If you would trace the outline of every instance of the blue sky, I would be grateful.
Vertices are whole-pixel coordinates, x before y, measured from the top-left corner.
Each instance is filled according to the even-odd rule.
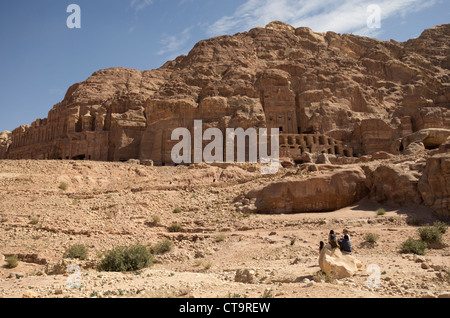
[[[400,41],[418,37],[424,29],[450,22],[450,1],[445,0],[298,0],[115,0],[0,0],[0,131],[13,129],[24,124],[29,124],[38,118],[45,118],[52,106],[63,99],[66,91],[72,84],[86,80],[91,74],[100,69],[112,67],[126,67],[141,70],[155,69],[181,54],[187,54],[197,41],[215,36],[246,31],[254,27],[263,26],[271,21],[280,20],[297,27],[306,26],[317,32],[333,31],[371,36],[383,40],[393,39]],[[78,4],[81,9],[81,29],[69,29],[65,23],[69,15],[66,11],[69,4]],[[371,3],[380,7],[381,28],[367,29],[368,7]]]

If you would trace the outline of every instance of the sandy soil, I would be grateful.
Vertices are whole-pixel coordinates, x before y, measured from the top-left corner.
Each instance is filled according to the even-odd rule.
[[[278,175],[263,178],[253,166],[221,168],[201,165],[194,167],[146,167],[132,164],[65,161],[0,161],[0,254],[37,254],[38,259],[44,259],[51,265],[61,262],[66,248],[74,244],[83,244],[89,247],[89,261],[64,260],[63,267],[66,271],[58,275],[48,275],[49,265],[21,262],[15,269],[9,269],[2,257],[0,271],[0,298],[21,297],[26,292],[41,298],[56,297],[245,297],[258,298],[267,295],[275,297],[445,297],[450,295],[450,280],[447,272],[450,267],[450,246],[429,250],[425,256],[399,254],[400,244],[409,237],[417,237],[418,222],[425,224],[434,222],[433,211],[420,206],[400,207],[379,204],[364,200],[355,205],[335,212],[282,215],[249,215],[241,212],[240,203],[234,203],[235,198],[254,188],[293,173],[291,169],[281,169]],[[320,269],[318,265],[318,246],[332,228],[340,234],[345,227],[350,230],[355,255],[363,264],[361,271],[353,277],[330,282],[314,280],[314,276]],[[100,272],[95,269],[102,253],[115,247],[137,244],[154,244],[167,237],[174,242],[174,250],[164,255],[156,255],[154,265],[137,273],[112,273]],[[366,283],[376,277],[366,269],[372,263],[380,268],[381,285],[370,289]],[[236,271],[248,270],[252,283],[235,282]],[[366,233],[380,234],[379,242],[373,248],[364,243]],[[170,233],[167,228],[174,222],[178,222],[184,227],[181,233]],[[80,265],[80,272],[68,272],[65,267],[71,263]],[[388,213],[378,217],[375,211],[383,207]],[[156,226],[151,224],[154,214],[162,220]],[[74,288],[67,283],[78,281],[82,287]],[[447,243],[450,238],[449,230],[444,239]],[[60,188],[62,184],[68,185],[66,191]],[[181,213],[174,213],[174,208],[180,208]]]

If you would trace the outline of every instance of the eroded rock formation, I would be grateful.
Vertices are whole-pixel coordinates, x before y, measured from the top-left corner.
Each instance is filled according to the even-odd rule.
[[[11,143],[11,133],[7,131],[0,133],[0,159],[5,159],[9,147]]]
[[[444,218],[450,218],[450,153],[436,155],[428,159],[425,170],[418,184],[418,188],[424,201],[424,204],[433,208],[438,214]]]
[[[381,151],[402,151],[400,144],[405,137],[423,129],[450,127],[449,45],[450,41],[450,24],[438,26],[424,31],[419,38],[400,43],[392,40],[388,42],[348,34],[316,33],[307,28],[294,28],[280,22],[273,22],[265,27],[260,27],[232,36],[222,36],[198,42],[187,56],[181,56],[156,70],[142,71],[120,68],[107,69],[96,72],[84,82],[76,84],[69,88],[63,101],[53,107],[46,119],[39,119],[29,126],[21,126],[12,132],[10,140],[0,145],[0,158],[120,160],[137,159],[152,160],[157,164],[172,164],[170,152],[174,142],[170,140],[173,129],[180,127],[192,128],[194,119],[203,120],[205,128],[216,127],[221,129],[258,127],[279,128],[285,136],[283,145],[288,156],[298,157],[304,152],[320,152],[348,156],[370,154]]]
[[[260,189],[252,190],[247,196],[253,204],[253,211],[261,213],[284,213],[307,212],[328,212],[336,210],[357,202],[362,199],[367,195],[367,189],[365,185],[366,176],[361,168],[353,168],[335,171],[312,177],[305,179],[292,178],[285,181],[274,182],[267,186]]]
[[[362,268],[362,263],[354,257],[352,255],[344,254],[337,248],[332,248],[330,244],[326,244],[322,250],[319,257],[319,265],[321,269],[324,273],[332,275],[333,278],[337,279],[341,279],[353,276]]]

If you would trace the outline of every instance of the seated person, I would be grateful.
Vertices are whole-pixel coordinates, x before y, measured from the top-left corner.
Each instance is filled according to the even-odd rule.
[[[332,248],[336,248],[339,247],[336,236],[333,230],[331,230],[329,236],[329,244],[330,244]]]
[[[349,232],[346,228],[345,230],[344,228],[342,238],[343,239],[345,235],[348,235],[349,239],[349,241],[351,241],[350,237]]]
[[[344,235],[344,238],[339,241],[340,248],[343,253],[352,253],[352,249],[350,239],[348,235]]]

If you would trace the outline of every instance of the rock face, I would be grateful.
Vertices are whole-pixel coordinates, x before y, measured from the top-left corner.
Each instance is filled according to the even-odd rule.
[[[369,198],[380,203],[393,203],[399,205],[419,204],[423,202],[418,190],[418,184],[420,176],[414,171],[393,165],[381,165],[373,171],[367,173],[366,185],[369,190],[370,188]]]
[[[6,131],[0,133],[0,159],[5,159],[7,154],[8,149],[11,143],[11,132]]]
[[[156,70],[142,71],[120,68],[107,69],[96,72],[84,82],[76,84],[69,88],[63,101],[52,108],[46,118],[37,120],[29,126],[21,126],[13,131],[7,145],[0,145],[0,158],[19,159],[75,159],[121,161],[132,159],[153,160],[156,165],[172,163],[170,152],[175,142],[171,141],[171,133],[175,128],[184,127],[193,130],[194,119],[203,120],[204,128],[216,127],[220,129],[257,127],[278,128],[283,133],[282,154],[295,158],[306,152],[316,152],[344,156],[362,155],[391,150],[393,143],[421,129],[450,127],[449,45],[450,41],[450,24],[438,26],[424,31],[420,37],[403,43],[393,41],[387,42],[348,34],[316,33],[307,28],[294,28],[279,21],[232,36],[223,36],[198,42],[187,56],[181,56]]]
[[[424,204],[431,207],[443,218],[450,219],[450,153],[436,155],[428,159],[425,170],[418,184],[418,188],[424,201]]]
[[[404,154],[413,154],[417,152],[422,151],[426,149],[432,150],[433,149],[438,149],[442,145],[448,141],[450,137],[450,129],[424,129],[412,134],[405,137],[401,140],[400,144],[396,144],[401,148],[397,149],[393,149],[395,153],[395,150],[403,151]]]
[[[333,274],[333,277],[337,279],[341,279],[349,277],[355,275],[362,266],[361,262],[352,256],[343,254],[338,248],[333,249],[328,243],[322,250],[319,257],[319,265],[322,271],[327,274]]]
[[[247,196],[254,204],[253,212],[264,213],[288,213],[311,212],[327,212],[336,210],[345,207],[362,199],[367,195],[367,190],[365,184],[365,173],[359,168],[352,168],[329,173],[302,180],[295,179],[290,179],[286,181],[274,182],[263,188],[254,190],[248,193]]]

